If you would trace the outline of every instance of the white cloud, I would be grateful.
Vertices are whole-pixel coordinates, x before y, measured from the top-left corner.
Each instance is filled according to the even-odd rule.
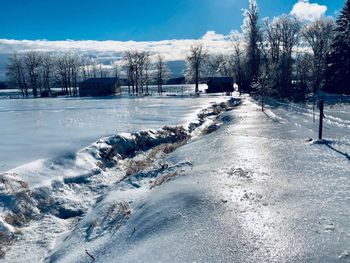
[[[0,39],[0,79],[4,79],[4,66],[6,63],[7,56],[15,51],[20,52],[32,50],[47,52],[75,52],[87,57],[97,57],[103,61],[111,61],[121,59],[123,52],[130,50],[143,50],[148,51],[152,54],[159,54],[163,56],[166,61],[185,60],[189,52],[191,46],[200,42],[212,53],[226,53],[232,51],[232,44],[228,36],[218,34],[214,31],[209,31],[199,40],[192,39],[153,41],[138,42],[134,41],[95,41],[91,40],[79,41],[69,40],[59,41],[37,40],[22,40]]]
[[[18,52],[31,50],[53,52],[63,52],[70,51],[80,53],[84,55],[96,57],[107,57],[112,58],[121,56],[123,52],[130,50],[144,50],[154,54],[161,54],[169,61],[185,59],[191,46],[200,41],[208,49],[216,53],[222,52],[225,53],[231,48],[231,42],[223,35],[215,33],[215,31],[208,31],[201,39],[197,40],[192,39],[153,41],[138,42],[134,41],[97,41],[89,40],[79,41],[69,40],[59,41],[37,40],[22,40],[0,39],[0,54],[9,54],[16,50]]]
[[[208,31],[201,39],[204,41],[224,41],[226,37],[224,36],[226,35],[219,34],[214,31]]]
[[[316,3],[310,3],[309,0],[299,0],[293,7],[291,14],[303,20],[312,21],[313,21],[321,17],[325,14],[327,10],[327,6],[318,4]]]

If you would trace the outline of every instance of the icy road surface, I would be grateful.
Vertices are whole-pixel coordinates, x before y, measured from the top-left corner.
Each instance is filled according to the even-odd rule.
[[[264,114],[254,100],[245,96],[240,105],[216,117],[209,114],[188,143],[164,154],[159,151],[140,152],[133,161],[127,159],[119,161],[117,166],[105,167],[99,154],[108,141],[119,138],[119,142],[132,143],[132,136],[106,138],[79,152],[71,162],[55,162],[48,166],[36,167],[32,173],[29,167],[15,175],[10,174],[3,178],[5,187],[0,184],[0,192],[6,205],[0,215],[0,226],[10,234],[20,232],[6,250],[6,257],[1,262],[190,262],[350,262],[350,256],[350,148],[348,123],[349,105],[345,103],[326,108],[325,142],[319,143],[309,139],[317,137],[317,119],[314,124],[309,107],[295,104],[268,103]],[[35,212],[28,223],[18,227],[5,223],[5,217],[16,197],[22,210]],[[201,134],[213,122],[221,126],[208,135]],[[124,175],[133,163],[143,167],[139,172]],[[35,183],[35,175],[45,177],[49,181],[45,186]],[[150,135],[155,140],[164,130],[159,133],[145,133],[140,137]],[[30,189],[25,188],[28,181]]]
[[[350,164],[347,155],[350,151],[348,134],[342,134],[342,128],[335,132],[339,137],[323,145],[305,141],[311,137],[316,138],[316,132],[304,125],[299,113],[278,107],[275,114],[272,108],[265,115],[251,98],[245,98],[242,105],[222,116],[223,124],[220,129],[208,135],[201,136],[167,156],[163,161],[180,170],[183,175],[154,189],[140,187],[147,178],[135,178],[132,183],[124,185],[122,190],[111,191],[109,195],[93,209],[75,229],[63,236],[52,251],[47,262],[86,262],[90,260],[85,249],[99,262],[304,262],[349,262],[350,246]],[[85,231],[94,218],[104,218],[101,214],[103,205],[121,200],[130,202],[132,210],[130,218],[117,230],[109,230],[99,238],[85,239],[81,233]],[[283,121],[276,119],[277,114]]]

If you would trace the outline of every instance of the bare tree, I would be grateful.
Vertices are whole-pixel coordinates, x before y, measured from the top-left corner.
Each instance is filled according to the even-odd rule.
[[[260,55],[259,44],[262,40],[262,38],[258,18],[259,20],[258,6],[256,0],[249,0],[249,9],[244,11],[244,18],[245,16],[243,27],[247,49],[247,62],[248,78],[251,83],[255,81],[259,77],[260,59]]]
[[[124,63],[123,67],[126,73],[127,79],[128,89],[129,95],[131,92],[131,86],[133,95],[135,93],[135,89],[134,72],[134,63],[133,54],[131,51],[127,51],[127,53],[126,51],[123,58],[124,62]]]
[[[73,96],[77,96],[78,94],[78,78],[80,66],[81,66],[79,57],[75,54],[71,54],[69,58],[69,69],[70,73],[72,90],[72,94]]]
[[[62,93],[67,94],[69,94],[68,87],[68,76],[67,67],[66,56],[65,54],[61,54],[56,58],[57,72],[58,78],[60,79],[61,85]]]
[[[107,76],[107,71],[101,59],[98,59],[99,76],[101,78],[106,78]]]
[[[206,63],[206,73],[209,77],[210,76],[233,77],[234,73],[233,72],[234,65],[233,56],[229,54],[221,54],[217,55],[209,55],[207,60]]]
[[[280,61],[280,49],[282,38],[282,36],[281,23],[278,23],[278,19],[273,20],[275,21],[270,22],[269,19],[265,19],[264,24],[265,24],[266,40],[268,44],[268,48],[270,56],[270,60],[269,62],[275,65],[279,63]]]
[[[335,27],[335,24],[333,20],[329,18],[320,18],[312,23],[305,26],[302,31],[302,34],[311,48],[313,53],[313,84],[312,84],[314,94],[320,87],[323,76],[323,72],[325,68],[326,59],[327,55],[330,50],[331,43],[333,36],[333,31]]]
[[[151,61],[150,55],[147,51],[145,59],[144,68],[145,73],[144,76],[144,80],[146,87],[146,94],[149,94],[149,81],[150,77],[149,77],[150,75]]]
[[[42,61],[41,53],[34,51],[29,51],[24,54],[24,58],[23,58],[26,71],[27,71],[28,80],[28,84],[29,88],[33,90],[33,96],[36,97],[38,96],[38,82],[40,75],[40,68]]]
[[[266,44],[265,48],[262,49],[265,55],[264,60],[264,66],[263,73],[264,77],[269,80],[263,82],[270,86],[265,89],[271,91],[275,90],[280,89],[280,75],[281,57],[282,49],[281,51],[282,35],[282,25],[279,18],[275,18],[274,20],[270,21],[269,19],[265,19],[264,24],[264,35]]]
[[[282,96],[287,96],[291,95],[292,89],[292,85],[293,65],[294,61],[293,57],[293,53],[299,42],[299,36],[301,24],[296,18],[288,15],[284,15],[275,18],[271,23],[267,18],[265,21],[265,32],[266,46],[260,49],[265,56],[265,67],[263,70],[263,83],[270,86],[266,89]]]
[[[82,78],[84,81],[87,79],[88,75],[88,67],[86,58],[82,57],[80,59],[81,70]]]
[[[240,93],[244,91],[247,85],[245,84],[244,67],[244,55],[240,42],[235,42],[233,45],[234,51],[233,55],[234,69],[233,67],[234,77],[235,81],[238,86],[238,89]]]
[[[120,69],[118,63],[118,61],[114,61],[112,64],[112,72],[113,70],[112,74],[115,78],[119,78],[120,76]]]
[[[209,76],[217,76],[218,74],[218,69],[221,62],[223,58],[223,56],[213,55],[209,55],[207,60],[205,64],[206,64],[206,74]]]
[[[293,17],[287,15],[283,15],[277,19],[280,24],[282,37],[281,38],[281,42],[282,50],[281,54],[280,77],[280,94],[283,96],[288,96],[292,90],[291,88],[292,80],[292,75],[293,57],[292,59],[293,48],[298,44],[299,38],[299,34],[301,27],[301,23],[294,17]]]
[[[98,71],[97,66],[96,59],[92,59],[91,62],[91,67],[90,65],[91,70],[91,74],[92,78],[97,78],[97,73]]]
[[[23,59],[23,55],[20,55],[15,52],[8,58],[8,62],[6,66],[6,74],[11,84],[20,89],[23,97],[25,96],[28,97],[28,87],[26,81],[24,65]]]
[[[163,85],[165,81],[169,76],[169,71],[163,57],[161,55],[157,55],[155,66],[156,76],[156,81],[158,88],[158,93],[160,93],[160,95],[163,91]]]
[[[304,99],[309,89],[309,84],[312,78],[313,72],[313,58],[311,54],[307,52],[299,52],[296,57],[295,59],[296,77],[297,82],[296,83],[296,94],[297,99]]]
[[[198,44],[191,47],[190,54],[187,58],[188,66],[188,70],[190,73],[195,82],[195,93],[199,93],[199,83],[201,71],[205,65],[205,63],[208,57],[208,53],[204,48],[202,44]]]
[[[47,54],[49,53],[45,53],[43,54],[42,55],[42,78],[43,86],[46,96],[48,96],[51,92],[51,84],[52,82],[55,69],[55,62],[53,58],[53,55]]]
[[[125,71],[127,76],[129,89],[129,93],[131,92],[130,87],[132,87],[132,93],[135,94],[143,93],[145,83],[147,86],[147,93],[148,91],[148,84],[149,70],[150,62],[148,53],[143,51],[129,51],[124,53],[124,65],[123,67]]]

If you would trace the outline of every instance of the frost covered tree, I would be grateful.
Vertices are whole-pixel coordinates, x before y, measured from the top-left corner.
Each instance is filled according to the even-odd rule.
[[[206,66],[206,70],[205,70],[207,75],[210,76],[217,76],[218,74],[218,72],[219,66],[223,59],[223,55],[209,55],[205,66]]]
[[[156,61],[155,64],[155,75],[156,83],[158,87],[158,93],[160,93],[160,95],[163,91],[163,86],[164,82],[168,79],[170,74],[168,73],[170,72],[165,62],[163,57],[161,55],[157,55]]]
[[[24,65],[23,58],[23,54],[18,54],[16,52],[9,56],[8,61],[6,67],[6,74],[8,78],[11,85],[20,89],[23,97],[25,96],[28,97],[28,86],[26,82],[25,70]]]
[[[44,96],[48,96],[50,94],[51,90],[51,86],[52,84],[55,71],[55,61],[53,55],[47,53],[43,53],[42,56],[42,85],[46,95]]]
[[[303,100],[308,92],[309,92],[309,83],[314,81],[314,63],[315,63],[313,55],[308,52],[300,52],[296,54],[295,63],[295,75],[296,83],[294,89],[294,97],[299,100]]]
[[[124,64],[123,68],[126,73],[128,81],[129,93],[131,92],[130,86],[132,89],[132,93],[135,94],[143,93],[144,92],[143,88],[146,80],[146,74],[148,79],[149,61],[149,56],[148,52],[142,51],[128,51],[124,53],[123,60]],[[147,73],[145,72],[147,68]]]
[[[265,47],[266,53],[264,66],[265,68],[265,75],[269,80],[269,88],[272,90],[277,90],[280,84],[279,75],[279,70],[281,62],[281,53],[282,31],[282,26],[278,18],[273,19],[275,20],[270,21],[269,19],[265,19],[264,24],[264,35],[265,41],[267,46]]]
[[[144,62],[144,73],[143,82],[146,87],[146,94],[149,94],[149,87],[150,77],[151,61],[150,54],[147,52],[146,51]]]
[[[293,95],[294,92],[292,82],[294,73],[293,71],[293,67],[295,63],[295,51],[299,41],[299,39],[301,24],[296,18],[289,15],[283,15],[273,19],[272,22],[265,18],[263,36],[264,40],[260,47],[261,54],[263,55],[263,62],[261,66],[260,73],[258,81],[263,80],[264,85],[268,85],[267,90],[270,95],[286,97]],[[256,80],[254,84],[256,85]]]
[[[201,72],[204,68],[206,61],[208,57],[208,53],[204,48],[202,44],[198,44],[198,45],[191,46],[190,53],[190,54],[187,58],[188,65],[187,66],[187,70],[192,79],[195,81],[195,93],[199,93],[199,82],[201,74]]]
[[[281,31],[281,58],[279,70],[280,77],[279,78],[279,93],[282,97],[291,95],[293,91],[292,88],[292,80],[293,58],[293,50],[298,44],[299,39],[299,35],[301,27],[300,21],[299,21],[294,17],[287,15],[283,15],[278,19],[278,23],[280,23]]]
[[[217,54],[213,55],[209,55],[207,60],[205,64],[206,64],[206,68],[205,72],[207,76],[212,76],[229,77],[233,77],[233,73],[234,63],[232,54]]]
[[[34,51],[30,51],[25,53],[23,58],[24,66],[25,69],[27,73],[28,79],[28,85],[31,90],[32,88],[33,96],[36,97],[38,96],[39,79],[40,75],[40,67],[42,62],[42,58],[41,53]]]
[[[327,54],[330,50],[331,42],[333,34],[334,27],[334,23],[333,19],[329,18],[321,18],[309,24],[305,25],[302,31],[303,36],[311,48],[313,55],[312,62],[313,60],[312,71],[313,78],[312,83],[312,89],[315,94],[320,88],[323,77],[326,61]]]
[[[253,83],[257,79],[259,75],[260,63],[260,55],[259,44],[262,40],[261,32],[259,24],[259,19],[258,6],[256,0],[249,0],[249,9],[244,10],[244,14],[243,31],[245,37],[246,47],[247,67],[249,83]]]
[[[134,70],[134,66],[133,53],[130,51],[128,51],[124,53],[123,62],[123,68],[126,73],[127,78],[128,92],[130,95],[132,91],[133,95],[135,92]]]
[[[249,86],[245,72],[244,68],[245,68],[246,63],[245,62],[245,55],[240,43],[239,41],[233,43],[233,57],[232,55],[233,61],[233,75],[235,83],[238,85],[238,89],[240,93],[245,91],[245,89]]]
[[[336,21],[336,27],[334,33],[335,34],[331,46],[331,50],[327,59],[327,64],[325,78],[325,85],[324,89],[325,91],[333,93],[350,94],[350,29],[350,0],[345,1],[345,5]]]
[[[60,82],[62,93],[75,96],[77,95],[77,84],[81,69],[83,66],[82,60],[76,54],[72,53],[60,53],[56,58],[56,74]]]

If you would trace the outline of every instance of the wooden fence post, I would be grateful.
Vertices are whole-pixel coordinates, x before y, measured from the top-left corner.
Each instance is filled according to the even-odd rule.
[[[319,103],[320,114],[319,125],[319,140],[322,140],[323,126],[324,110],[324,100],[320,100]]]

